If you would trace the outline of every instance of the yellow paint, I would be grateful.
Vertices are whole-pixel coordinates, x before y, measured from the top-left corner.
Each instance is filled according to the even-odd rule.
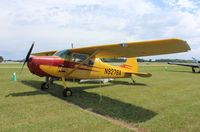
[[[129,69],[127,68],[123,68],[119,66],[115,66],[105,63],[104,63],[99,59],[95,59],[93,66],[87,66],[83,65],[79,67],[82,69],[78,69],[68,76],[67,76],[69,72],[73,70],[73,68],[61,68],[56,66],[52,66],[42,65],[40,67],[43,71],[53,76],[55,76],[61,78],[63,77],[68,78],[86,79],[99,78],[118,78],[131,77],[132,74],[141,74],[139,73],[138,72],[138,67],[136,58],[128,58],[125,64],[130,65]],[[113,70],[112,74],[107,74],[105,73],[105,69],[109,69]],[[118,70],[118,75],[117,73]]]
[[[190,48],[187,42],[183,40],[175,38],[169,38],[171,39],[152,40],[147,41],[131,42],[124,43],[112,44],[96,46],[87,47],[79,48],[69,49],[70,53],[79,53],[91,55],[92,54],[98,49],[98,53],[93,57],[96,58],[111,58],[124,57],[128,58],[133,57],[150,56],[154,55],[167,54],[185,52],[191,49]],[[48,52],[45,52],[35,53],[31,55],[42,56],[49,56],[53,55],[56,51],[46,51]]]
[[[69,50],[72,52],[80,53],[91,54],[98,49],[99,51],[95,56],[95,58],[110,58],[125,57],[127,58],[134,57],[149,56],[154,55],[167,54],[183,52],[190,50],[190,48],[186,41],[180,39],[172,38],[171,39],[153,40],[148,41],[132,42],[123,43],[104,45],[96,46],[79,48],[71,49]]]
[[[96,58],[93,66],[76,65],[77,69],[75,68],[61,68],[56,66],[40,65],[40,68],[45,72],[53,76],[59,77],[72,78],[86,79],[87,78],[117,78],[132,77],[130,76],[136,75],[142,77],[149,77],[152,75],[148,73],[139,73],[138,70],[137,60],[134,57],[148,56],[155,55],[185,52],[191,49],[190,48],[186,41],[180,39],[172,38],[171,39],[155,40],[148,41],[134,42],[122,43],[107,45],[96,46],[80,48],[69,49],[70,54],[77,53],[86,54],[92,58]],[[124,68],[117,66],[113,66],[106,63],[101,62],[98,58],[116,58],[118,57],[124,57],[129,58],[125,64],[125,65],[129,65],[129,68]],[[51,55],[55,53],[57,51],[48,51],[50,52],[45,52],[37,53],[34,55]]]

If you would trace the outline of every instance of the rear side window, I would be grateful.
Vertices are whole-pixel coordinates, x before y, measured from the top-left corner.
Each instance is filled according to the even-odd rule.
[[[75,53],[74,55],[73,53],[72,60],[72,61],[80,63],[84,61],[87,57],[86,55],[82,54]]]

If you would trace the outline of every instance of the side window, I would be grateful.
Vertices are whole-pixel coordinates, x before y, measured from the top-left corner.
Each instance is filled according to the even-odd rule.
[[[73,53],[72,60],[72,61],[80,63],[82,62],[87,58],[86,55],[82,54],[75,53],[74,55]]]

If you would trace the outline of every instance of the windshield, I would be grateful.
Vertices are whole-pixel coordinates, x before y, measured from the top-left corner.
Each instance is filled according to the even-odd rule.
[[[60,58],[67,59],[67,61],[70,57],[69,52],[70,54],[69,50],[62,50],[57,52],[53,55],[55,56],[62,57]]]

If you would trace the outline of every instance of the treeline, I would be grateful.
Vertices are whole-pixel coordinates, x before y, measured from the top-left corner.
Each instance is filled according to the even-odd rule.
[[[190,63],[193,61],[191,60],[177,59],[158,59],[154,60],[150,59],[147,60],[147,59],[138,58],[138,60],[137,58],[138,62],[173,62],[186,63]]]
[[[178,59],[157,59],[159,60],[155,60],[155,62],[174,62],[187,63],[192,63],[194,61],[190,60]]]
[[[137,58],[137,61],[140,62],[175,62],[186,63],[190,63],[193,61],[191,60],[177,59],[158,59],[154,60],[150,59]],[[127,60],[124,58],[105,58],[101,59],[103,62],[124,62]]]
[[[1,55],[0,58],[0,63],[4,61],[3,57]]]
[[[4,60],[4,59],[1,55],[0,57],[0,63],[4,61],[5,62],[24,62],[24,58],[23,60],[16,60],[8,59]]]

